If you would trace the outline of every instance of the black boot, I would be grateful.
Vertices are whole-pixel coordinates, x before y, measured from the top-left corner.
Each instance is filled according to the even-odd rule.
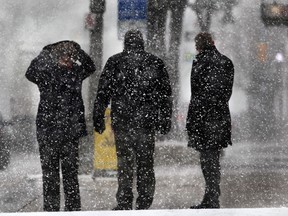
[[[113,210],[132,210],[132,205],[120,205],[118,204],[117,206],[112,209]]]
[[[218,203],[219,204],[215,203],[202,203],[198,205],[191,206],[190,209],[203,209],[216,208],[220,208],[220,204]]]
[[[214,208],[220,208],[219,197],[217,194],[212,196],[208,194],[205,194],[203,199],[201,203],[198,205],[192,206],[189,208],[193,209],[197,209]]]

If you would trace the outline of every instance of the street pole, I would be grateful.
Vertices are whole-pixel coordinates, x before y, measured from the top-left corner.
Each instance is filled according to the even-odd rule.
[[[185,8],[187,4],[187,0],[170,0],[169,3],[168,8],[171,12],[171,19],[169,27],[170,29],[170,41],[167,54],[167,58],[168,66],[170,70],[170,78],[172,83],[173,91],[173,111],[174,115],[172,117],[173,122],[172,127],[171,136],[174,138],[181,138],[181,133],[178,122],[179,111],[180,105],[179,101],[180,97],[180,73],[179,69],[180,49],[182,34],[183,20]]]
[[[91,0],[90,3],[90,12],[95,15],[95,23],[94,28],[90,30],[90,55],[96,66],[96,72],[90,77],[89,82],[89,114],[91,114],[93,110],[93,104],[97,90],[98,82],[102,68],[103,46],[103,15],[105,11],[105,0]]]
[[[87,139],[83,140],[83,144],[81,147],[80,151],[82,154],[81,160],[81,164],[82,172],[87,172],[91,173],[91,169],[93,169],[94,145],[94,138],[93,115],[93,108],[97,90],[98,86],[98,83],[102,68],[103,46],[103,15],[105,11],[105,0],[90,0],[90,12],[94,18],[93,22],[93,26],[90,30],[90,55],[96,66],[96,72],[89,77],[88,88],[88,99],[87,120],[86,118],[88,134]]]

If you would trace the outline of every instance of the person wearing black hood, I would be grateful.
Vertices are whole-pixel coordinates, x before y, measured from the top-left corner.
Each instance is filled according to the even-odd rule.
[[[26,73],[26,78],[38,86],[40,93],[40,99],[36,121],[37,133],[37,140],[39,144],[39,148],[43,179],[43,185],[44,211],[60,211],[60,176],[59,172],[61,167],[62,172],[65,203],[65,211],[77,211],[81,210],[81,205],[78,178],[79,154],[78,156],[79,139],[87,134],[84,113],[84,105],[81,92],[82,88],[82,81],[95,71],[95,66],[91,58],[81,49],[80,45],[72,41],[62,41],[45,46],[41,52],[31,63]]]
[[[191,98],[188,111],[186,127],[188,135],[188,146],[197,150],[200,154],[200,162],[205,181],[205,193],[201,204],[194,206],[190,208],[220,208],[219,200],[220,192],[220,155],[221,149],[225,148],[229,145],[232,145],[231,138],[231,118],[228,103],[232,93],[234,74],[234,67],[232,61],[227,57],[220,53],[215,46],[211,34],[206,32],[201,32],[195,37],[196,49],[198,52],[192,66],[191,77]]]
[[[98,90],[94,106],[94,127],[97,132],[101,133],[105,130],[104,117],[104,111],[111,100],[111,108],[112,126],[115,136],[116,148],[118,165],[118,190],[116,196],[118,205],[112,210],[132,210],[133,194],[132,190],[133,182],[134,160],[135,162],[137,177],[137,188],[138,196],[136,200],[136,209],[147,209],[152,205],[155,188],[154,158],[155,134],[158,130],[161,134],[166,134],[170,131],[171,123],[172,105],[170,80],[163,61],[159,58],[149,53],[144,50],[144,42],[142,34],[139,30],[130,30],[125,34],[124,41],[124,51],[109,58],[104,68],[99,81]]]

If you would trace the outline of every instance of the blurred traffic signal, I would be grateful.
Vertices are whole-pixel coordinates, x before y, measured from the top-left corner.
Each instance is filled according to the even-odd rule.
[[[268,45],[267,43],[263,42],[259,43],[257,45],[257,57],[259,61],[263,63],[267,61]]]
[[[287,25],[288,27],[288,5],[280,4],[279,4],[275,2],[271,4],[269,3],[262,3],[261,6],[261,17],[263,21],[266,26],[272,26]]]

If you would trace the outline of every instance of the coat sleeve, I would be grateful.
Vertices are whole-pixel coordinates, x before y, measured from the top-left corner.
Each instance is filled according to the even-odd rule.
[[[105,65],[105,66],[99,80],[97,93],[96,98],[94,104],[93,117],[95,130],[98,132],[100,131],[96,130],[103,125],[104,118],[105,114],[105,111],[111,99],[114,86],[113,85],[113,76],[115,69],[115,65],[114,61],[110,58],[109,58]]]
[[[168,73],[164,64],[163,62],[160,67],[160,72],[161,70],[159,81],[159,88],[158,92],[159,102],[159,123],[160,121],[159,130],[162,134],[165,134],[169,132],[171,127],[171,120],[173,103],[172,102],[172,92],[171,85]]]
[[[234,68],[233,64],[231,60],[227,58],[223,58],[225,59],[220,60],[219,64],[216,64],[212,69],[208,64],[206,69],[210,71],[206,81],[203,90],[202,94],[201,94],[208,105],[216,105],[220,103],[218,102],[227,103],[231,97],[234,77]]]
[[[51,62],[51,60],[47,52],[43,51],[34,59],[33,59],[30,65],[27,70],[25,75],[28,80],[38,85],[39,84],[42,82],[49,80],[49,79],[51,76],[51,70],[48,69],[51,67],[52,67]]]
[[[90,56],[83,50],[81,48],[79,51],[79,61],[80,61],[83,68],[82,74],[81,75],[81,79],[83,80],[87,78],[89,76],[95,72],[96,68],[94,63]]]

